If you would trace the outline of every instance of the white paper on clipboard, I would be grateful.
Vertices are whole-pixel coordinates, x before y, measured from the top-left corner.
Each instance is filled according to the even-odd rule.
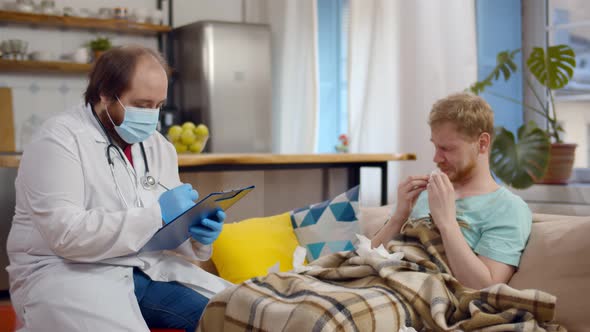
[[[190,237],[189,229],[194,220],[201,219],[211,216],[219,209],[226,211],[236,202],[253,190],[256,186],[250,186],[244,188],[220,192],[211,193],[198,202],[191,208],[158,230],[140,251],[141,252],[163,250],[174,250]]]

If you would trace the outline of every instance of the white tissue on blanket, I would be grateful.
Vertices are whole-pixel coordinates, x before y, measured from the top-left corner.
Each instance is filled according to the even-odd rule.
[[[402,326],[399,330],[398,332],[418,332],[412,327],[410,327]]]
[[[318,268],[315,266],[305,266],[304,263],[307,251],[305,247],[297,246],[293,254],[293,271],[296,273],[300,273],[309,271],[315,268]]]
[[[364,236],[356,233],[356,235],[359,241],[356,251],[359,256],[364,257],[374,257],[385,258],[386,260],[401,261],[404,256],[404,252],[398,252],[390,253],[384,248],[383,243],[376,248],[372,248],[371,244],[371,240]]]

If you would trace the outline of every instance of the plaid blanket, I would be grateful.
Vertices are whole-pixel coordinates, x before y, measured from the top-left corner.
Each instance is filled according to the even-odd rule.
[[[212,298],[203,315],[198,330],[203,332],[236,331],[403,331],[410,326],[419,331],[567,331],[563,327],[550,323],[554,315],[556,297],[537,290],[515,290],[504,284],[498,284],[482,290],[475,290],[462,286],[450,273],[440,235],[432,224],[423,220],[407,221],[400,235],[386,245],[388,252],[404,252],[404,259],[397,260],[368,256],[362,257],[353,252],[336,253],[321,258],[310,264],[319,267],[301,274],[291,273],[273,273],[261,278],[255,278],[229,288]]]

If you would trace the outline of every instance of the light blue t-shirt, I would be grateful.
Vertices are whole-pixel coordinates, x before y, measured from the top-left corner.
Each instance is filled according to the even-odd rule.
[[[457,219],[467,223],[469,228],[461,227],[462,234],[473,251],[479,255],[484,256],[499,262],[518,267],[521,255],[526,245],[531,231],[532,219],[532,214],[528,206],[522,199],[505,188],[501,188],[491,193],[463,198],[456,200]],[[429,216],[428,194],[425,190],[420,195],[410,216],[411,220]]]

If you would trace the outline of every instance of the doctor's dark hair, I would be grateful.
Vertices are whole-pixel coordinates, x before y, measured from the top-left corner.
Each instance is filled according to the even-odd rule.
[[[100,95],[113,99],[123,94],[130,89],[131,80],[134,74],[137,63],[143,56],[153,57],[164,69],[169,76],[170,70],[168,64],[161,54],[151,49],[142,46],[132,45],[113,48],[105,52],[98,58],[89,74],[89,83],[84,94],[86,105],[94,105],[100,102]]]
[[[494,135],[494,114],[491,107],[482,97],[466,92],[451,95],[435,102],[430,113],[428,122],[431,127],[435,125],[447,122],[455,124],[457,131],[469,140],[476,140],[483,132],[488,133],[493,139]]]

